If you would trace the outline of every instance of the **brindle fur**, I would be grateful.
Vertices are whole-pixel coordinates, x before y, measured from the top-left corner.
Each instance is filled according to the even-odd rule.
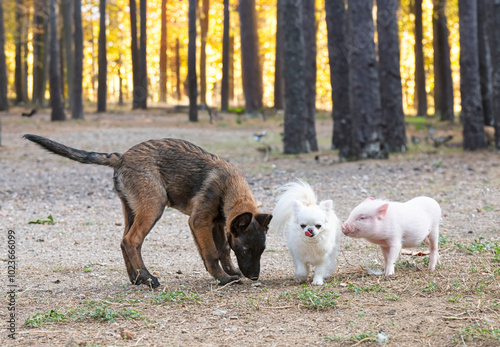
[[[147,284],[154,288],[160,285],[157,278],[151,275],[144,265],[141,254],[141,249],[144,239],[163,213],[166,206],[174,208],[190,216],[189,225],[200,254],[209,273],[222,284],[238,281],[242,274],[253,280],[257,280],[260,272],[260,259],[265,247],[267,229],[272,216],[268,214],[260,214],[255,204],[247,182],[242,172],[233,165],[189,142],[177,139],[150,140],[136,145],[123,154],[88,152],[71,148],[40,136],[26,134],[25,138],[56,154],[79,162],[110,166],[114,168],[114,187],[122,203],[125,226],[121,247],[130,281],[134,284]],[[230,255],[230,249],[234,250],[240,270],[233,265]]]

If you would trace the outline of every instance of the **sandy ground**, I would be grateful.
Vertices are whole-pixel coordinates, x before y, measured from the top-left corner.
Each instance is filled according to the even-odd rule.
[[[8,338],[9,295],[0,307],[1,326],[0,345],[145,346],[242,346],[371,345],[385,342],[392,346],[448,346],[463,345],[496,346],[500,344],[500,214],[500,163],[498,154],[491,150],[470,153],[421,145],[404,154],[394,155],[388,160],[337,163],[335,152],[328,150],[331,121],[317,121],[321,148],[319,160],[314,155],[282,156],[279,147],[280,120],[263,122],[256,120],[237,124],[231,115],[210,125],[205,117],[197,126],[187,123],[187,116],[149,114],[89,116],[84,122],[51,123],[44,114],[28,120],[12,115],[2,116],[2,146],[0,150],[0,232],[3,293],[15,287],[16,341]],[[77,148],[102,152],[122,152],[136,143],[153,138],[174,137],[189,140],[241,167],[245,173],[262,212],[271,212],[275,203],[274,190],[297,177],[308,180],[321,199],[334,199],[337,216],[345,221],[351,209],[368,196],[404,201],[423,194],[435,198],[443,209],[441,263],[433,274],[425,270],[426,259],[422,256],[400,255],[394,277],[368,275],[367,270],[382,259],[378,248],[364,241],[342,237],[337,272],[321,287],[304,284],[295,282],[293,264],[282,236],[270,230],[262,260],[260,281],[243,280],[243,284],[220,288],[205,270],[189,229],[186,215],[168,209],[144,242],[142,253],[146,265],[163,284],[156,290],[129,284],[120,248],[123,225],[120,202],[113,191],[111,168],[83,165],[49,154],[21,138],[24,133],[38,134]],[[8,276],[8,230],[14,231],[16,264],[14,283]],[[265,128],[273,150],[267,161],[259,150],[263,145],[251,136]],[[52,215],[55,224],[27,224]]]

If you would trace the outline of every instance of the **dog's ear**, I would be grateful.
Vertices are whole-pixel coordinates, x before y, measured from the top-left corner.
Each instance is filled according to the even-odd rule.
[[[325,200],[320,202],[319,207],[323,209],[326,212],[328,212],[333,210],[333,201],[331,200]]]
[[[235,217],[231,222],[230,229],[231,233],[235,235],[236,236],[247,229],[251,222],[253,217],[252,213],[248,212],[245,212]]]
[[[293,204],[293,209],[295,214],[298,214],[304,206],[304,204],[299,200],[295,200]]]
[[[268,226],[273,216],[270,214],[256,214],[255,217],[256,221],[263,227],[267,229]]]

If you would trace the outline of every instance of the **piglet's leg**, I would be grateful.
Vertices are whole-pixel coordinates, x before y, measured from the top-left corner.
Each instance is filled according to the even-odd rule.
[[[439,227],[437,226],[431,230],[431,232],[428,237],[428,244],[430,248],[429,263],[429,269],[430,271],[434,271],[436,265],[439,261],[438,247],[439,239]]]
[[[396,261],[399,254],[400,248],[401,247],[397,247],[393,246],[391,247],[381,247],[385,262],[385,276],[389,276],[394,275],[394,267],[395,261]]]

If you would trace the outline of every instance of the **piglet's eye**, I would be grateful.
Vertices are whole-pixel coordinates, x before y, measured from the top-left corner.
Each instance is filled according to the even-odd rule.
[[[360,215],[359,220],[365,220],[368,218],[365,216],[361,216]]]
[[[321,227],[321,225],[320,226],[319,224],[314,226],[318,229],[322,228]]]
[[[301,228],[305,228],[307,226],[305,224],[301,224],[300,226]]]

